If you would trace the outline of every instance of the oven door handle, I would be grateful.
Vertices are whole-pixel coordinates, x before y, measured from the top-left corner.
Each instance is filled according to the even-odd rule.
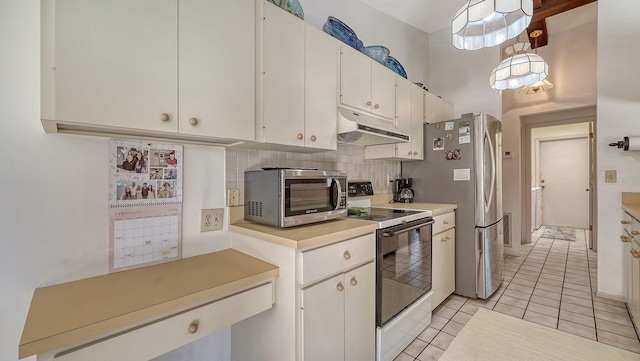
[[[391,232],[383,232],[383,237],[391,237],[404,233],[433,224],[434,223],[433,219],[432,221],[425,222],[417,225],[406,228],[403,228],[402,230]]]

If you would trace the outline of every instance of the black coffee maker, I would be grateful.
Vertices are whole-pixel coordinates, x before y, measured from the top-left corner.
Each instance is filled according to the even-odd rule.
[[[395,179],[393,182],[394,187],[393,192],[393,198],[394,202],[403,203],[412,203],[413,201],[414,193],[412,189],[411,190],[412,184],[412,178],[401,178],[399,179]]]

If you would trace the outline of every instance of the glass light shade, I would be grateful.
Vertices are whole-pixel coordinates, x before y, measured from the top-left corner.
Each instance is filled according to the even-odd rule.
[[[470,0],[458,10],[452,22],[452,45],[459,49],[474,50],[497,45],[520,34],[530,24],[533,14],[533,0]]]
[[[541,93],[546,91],[554,87],[554,84],[553,84],[546,79],[543,80],[528,86],[524,86],[519,92],[519,93],[524,94],[530,94]]]
[[[548,74],[548,66],[544,59],[536,54],[524,52],[530,48],[530,43],[518,43],[504,50],[510,56],[503,60],[492,72],[490,78],[490,84],[493,89],[499,90],[514,89],[533,84],[546,78]]]

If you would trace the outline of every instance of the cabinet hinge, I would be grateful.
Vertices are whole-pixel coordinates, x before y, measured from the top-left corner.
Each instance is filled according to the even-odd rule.
[[[589,230],[592,231],[593,231],[593,226],[591,225],[589,225]]]
[[[593,139],[594,137],[594,133],[592,132],[591,131],[589,135],[590,139]]]

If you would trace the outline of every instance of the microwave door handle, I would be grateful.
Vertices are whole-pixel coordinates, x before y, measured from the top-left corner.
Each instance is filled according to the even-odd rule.
[[[337,210],[340,204],[340,200],[342,195],[342,191],[340,186],[340,182],[338,181],[334,178],[331,183],[331,194],[330,198],[333,198],[334,193],[333,192],[334,188],[336,191],[336,197],[335,199],[331,199],[331,204],[332,210]]]

